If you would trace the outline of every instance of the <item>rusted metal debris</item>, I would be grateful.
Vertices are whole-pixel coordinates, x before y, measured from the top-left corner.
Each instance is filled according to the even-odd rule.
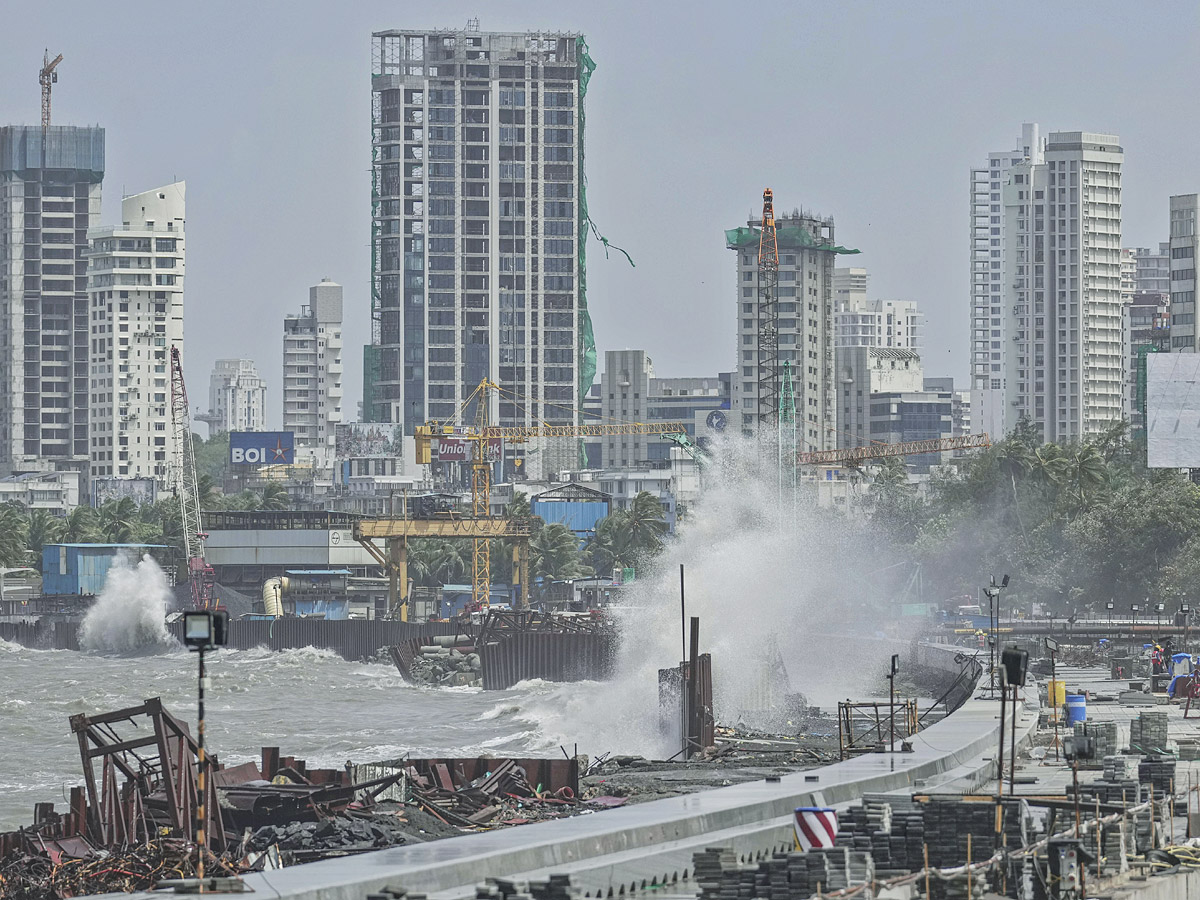
[[[260,762],[227,767],[210,755],[209,810],[210,872],[231,874],[455,834],[576,813],[580,773],[577,759],[407,759],[341,769],[309,768],[304,760],[281,755],[278,747],[265,747]],[[73,716],[70,723],[79,743],[85,786],[71,788],[68,810],[59,813],[51,803],[36,804],[32,826],[0,835],[0,897],[58,898],[105,891],[145,889],[157,880],[190,876],[195,855],[196,747],[186,724],[167,713],[158,697],[141,705],[93,716]],[[116,873],[92,863],[115,861]]]

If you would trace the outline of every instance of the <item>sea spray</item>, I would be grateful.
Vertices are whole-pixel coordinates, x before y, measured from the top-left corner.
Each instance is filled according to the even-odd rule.
[[[667,757],[678,750],[677,737],[659,727],[658,670],[676,666],[684,653],[679,600],[679,564],[685,565],[688,616],[700,617],[700,651],[712,654],[715,714],[719,722],[731,724],[780,711],[787,691],[804,693],[812,703],[829,708],[839,699],[869,691],[885,663],[877,646],[859,646],[859,637],[874,637],[881,627],[878,605],[891,594],[899,571],[889,538],[861,521],[805,501],[794,510],[789,496],[781,503],[773,450],[771,465],[762,467],[757,443],[732,436],[716,448],[716,460],[706,472],[705,493],[651,567],[639,572],[637,581],[623,589],[614,611],[623,632],[617,678],[594,691],[579,690],[533,703],[545,732],[599,753],[609,751]]]
[[[80,644],[82,648],[94,651],[126,653],[138,650],[167,648],[173,642],[164,622],[171,596],[165,573],[148,554],[135,564],[130,556],[122,555],[117,558],[108,572],[102,592],[85,616],[80,629]]]

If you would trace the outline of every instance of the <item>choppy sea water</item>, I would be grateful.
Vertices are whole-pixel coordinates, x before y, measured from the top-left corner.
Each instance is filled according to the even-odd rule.
[[[341,767],[347,760],[366,762],[411,754],[417,756],[560,752],[559,745],[580,742],[579,752],[628,751],[621,736],[587,714],[596,708],[607,686],[594,683],[558,684],[531,681],[508,691],[415,688],[405,683],[391,665],[347,662],[330,651],[307,649],[288,651],[218,651],[205,657],[212,686],[206,697],[208,746],[227,764],[259,759],[261,746],[279,746],[282,753],[306,759],[310,766]],[[83,783],[78,744],[67,719],[77,713],[97,713],[135,705],[151,697],[161,696],[167,709],[193,726],[196,713],[196,656],[182,649],[132,656],[29,649],[0,640],[0,831],[30,823],[35,801],[64,802],[71,786]]]

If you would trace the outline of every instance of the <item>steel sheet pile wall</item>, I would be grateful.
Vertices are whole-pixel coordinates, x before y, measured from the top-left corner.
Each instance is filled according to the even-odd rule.
[[[457,627],[451,623],[409,623],[385,620],[333,620],[294,618],[282,618],[273,620],[232,620],[229,624],[229,648],[243,650],[264,647],[273,650],[297,649],[307,647],[333,650],[347,660],[355,661],[372,658],[381,648],[413,638],[426,638],[434,635],[455,633]],[[170,631],[178,641],[182,639],[182,620],[170,625]]]
[[[80,623],[76,620],[54,620],[42,619],[35,622],[0,623],[0,639],[37,649],[79,650],[78,629]]]
[[[505,689],[523,680],[539,678],[551,681],[603,680],[612,676],[615,653],[617,648],[617,636],[611,632],[589,633],[515,632],[496,636],[496,640],[477,648],[481,659],[484,690]]]

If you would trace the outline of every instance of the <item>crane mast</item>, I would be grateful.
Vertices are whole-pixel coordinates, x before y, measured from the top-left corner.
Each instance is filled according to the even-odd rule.
[[[39,83],[41,87],[41,121],[43,132],[49,127],[51,119],[51,85],[57,82],[58,76],[55,70],[57,66],[63,59],[63,55],[59,54],[55,59],[50,60],[47,49],[44,54],[43,66],[39,73]]]
[[[756,424],[761,439],[775,438],[769,427],[774,424],[778,416],[781,390],[779,361],[778,248],[776,225],[773,207],[773,191],[768,188],[763,191],[763,210],[758,258],[758,308],[756,312],[758,369]]]
[[[174,345],[170,351],[171,385],[171,415],[174,445],[176,453],[174,488],[180,504],[183,534],[184,550],[188,566],[188,576],[193,605],[197,608],[208,608],[212,603],[214,577],[213,568],[206,563],[204,542],[207,537],[202,526],[194,448],[191,433],[191,420],[179,350]]]

